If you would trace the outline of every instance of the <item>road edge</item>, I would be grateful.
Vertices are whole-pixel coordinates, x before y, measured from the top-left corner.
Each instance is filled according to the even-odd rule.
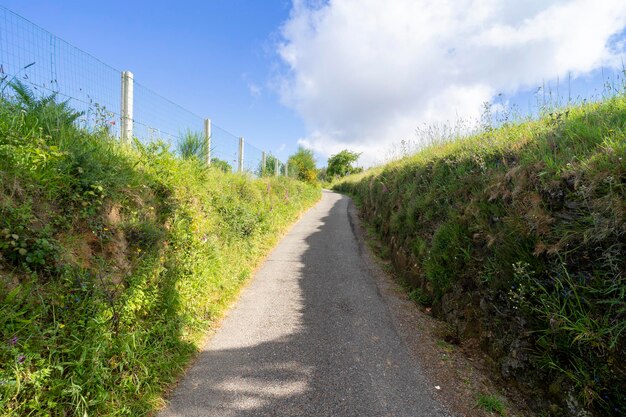
[[[378,247],[381,241],[367,231],[360,216],[359,210],[351,197],[343,194],[349,201],[347,209],[350,224],[366,269],[370,272],[375,281],[377,289],[389,312],[395,329],[406,348],[417,369],[423,374],[430,390],[429,394],[449,411],[460,417],[487,417],[496,415],[477,407],[477,395],[493,393],[499,391],[488,370],[482,355],[470,355],[460,346],[454,346],[444,341],[449,329],[446,323],[436,319],[410,299],[406,291],[400,284],[389,261],[382,259],[372,246]],[[519,417],[528,416],[525,410],[518,410],[514,403],[507,401],[507,417]]]

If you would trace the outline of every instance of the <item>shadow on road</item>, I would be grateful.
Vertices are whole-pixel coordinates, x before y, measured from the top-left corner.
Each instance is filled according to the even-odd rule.
[[[323,201],[305,216],[272,254],[239,302],[252,304],[247,310],[250,320],[258,320],[267,328],[254,329],[247,333],[242,347],[215,349],[210,344],[207,351],[203,352],[175,393],[169,408],[161,416],[435,416],[444,414],[437,411],[394,328],[384,303],[369,272],[365,270],[347,214],[348,198],[332,193],[325,193]],[[267,296],[270,300],[254,299],[256,291]],[[237,345],[236,337],[218,345]],[[269,316],[268,322],[254,314]],[[279,335],[272,337],[276,326]],[[271,321],[282,322],[282,327]]]

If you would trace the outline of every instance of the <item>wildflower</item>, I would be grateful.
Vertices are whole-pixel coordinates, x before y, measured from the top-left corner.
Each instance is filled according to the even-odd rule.
[[[13,346],[17,345],[18,341],[19,340],[17,336],[13,336],[13,338],[11,338],[11,340],[7,343],[11,346]]]
[[[25,355],[21,354],[18,357],[18,363],[23,364],[26,358],[25,359]]]

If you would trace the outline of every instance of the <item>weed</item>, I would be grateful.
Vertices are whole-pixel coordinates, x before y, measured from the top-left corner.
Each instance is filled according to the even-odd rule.
[[[504,417],[506,416],[506,408],[501,398],[495,395],[489,394],[480,394],[477,398],[477,406],[483,409],[488,412],[494,412],[498,415]]]
[[[454,351],[454,346],[447,342],[443,340],[437,340],[436,344],[439,347],[447,353],[450,353]]]
[[[201,161],[206,161],[207,150],[206,148],[207,142],[201,133],[188,130],[182,135],[181,141],[178,146],[178,152],[183,159],[196,158]]]
[[[411,300],[420,305],[426,306],[431,305],[432,301],[431,297],[424,292],[421,288],[410,288],[412,289],[408,289],[408,295]]]

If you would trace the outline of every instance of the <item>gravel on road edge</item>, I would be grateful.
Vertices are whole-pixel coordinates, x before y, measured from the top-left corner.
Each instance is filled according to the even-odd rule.
[[[526,417],[535,415],[532,411],[524,406],[523,401],[515,392],[504,392],[486,362],[486,355],[473,345],[460,346],[451,344],[445,341],[452,331],[446,323],[433,317],[426,308],[419,306],[409,298],[407,292],[400,284],[395,276],[391,263],[379,256],[383,244],[372,234],[367,231],[356,206],[351,199],[348,210],[351,225],[358,242],[363,260],[375,280],[380,294],[388,308],[397,332],[405,344],[412,358],[417,364],[435,392],[435,398],[460,417],[490,417],[498,414],[485,411],[477,406],[477,397],[482,394],[496,394],[504,399],[508,417]],[[506,396],[514,397],[507,401]]]

